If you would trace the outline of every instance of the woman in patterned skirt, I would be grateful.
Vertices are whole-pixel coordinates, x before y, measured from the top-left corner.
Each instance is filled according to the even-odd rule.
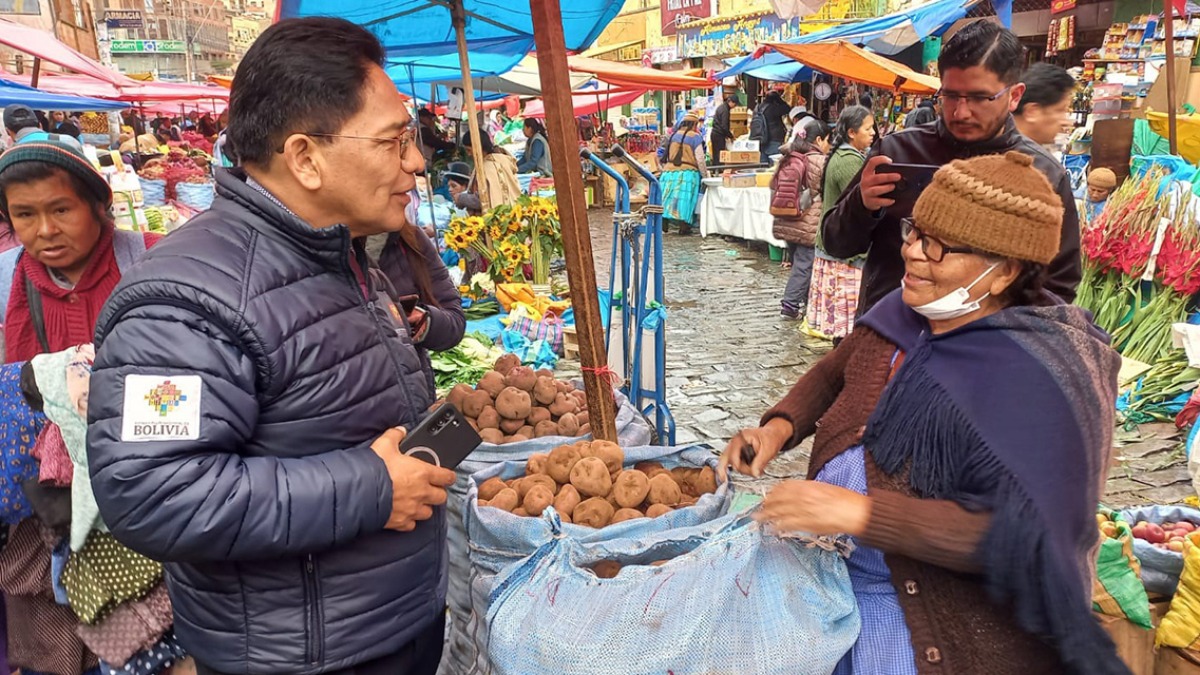
[[[680,234],[690,235],[701,184],[701,178],[705,171],[703,135],[697,130],[700,121],[697,113],[689,112],[668,139],[664,166],[660,178],[663,194],[664,219],[663,232],[668,231],[671,223],[677,224]]]

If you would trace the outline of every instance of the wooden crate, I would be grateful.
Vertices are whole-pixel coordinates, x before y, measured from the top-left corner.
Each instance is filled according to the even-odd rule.
[[[1118,654],[1126,665],[1134,675],[1155,675],[1155,654],[1154,649],[1155,631],[1142,628],[1125,619],[1096,613],[1096,617],[1116,644]]]
[[[1200,674],[1200,652],[1191,650],[1163,647],[1158,652],[1154,671],[1154,675],[1195,675]]]
[[[563,329],[563,341],[564,357],[570,359],[578,359],[580,352],[580,346],[578,337],[575,326],[565,326]]]

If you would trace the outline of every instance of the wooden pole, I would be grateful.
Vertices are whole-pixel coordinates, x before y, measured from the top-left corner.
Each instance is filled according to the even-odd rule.
[[[40,57],[34,57],[32,71],[30,87],[37,88],[40,79],[41,61]]]
[[[601,322],[592,247],[585,203],[583,180],[574,126],[573,105],[562,25],[560,0],[530,0],[546,125],[550,135],[550,151],[573,309],[576,317],[584,384],[587,395],[591,431],[596,439],[616,442],[616,408],[609,379],[601,375],[607,371],[607,359]]]
[[[500,205],[489,203],[486,187],[486,179],[483,169],[483,152],[478,119],[475,113],[475,104],[474,91],[465,34],[465,15],[462,0],[451,0],[452,23],[455,30],[462,77],[462,87],[465,97],[464,106],[468,113],[468,125],[472,140],[471,146],[475,167],[476,192],[480,198],[484,211]]]
[[[1174,9],[1172,0],[1164,0],[1165,40],[1168,118],[1168,137],[1170,154],[1177,155],[1177,109],[1175,83],[1175,63],[1173,25]]]

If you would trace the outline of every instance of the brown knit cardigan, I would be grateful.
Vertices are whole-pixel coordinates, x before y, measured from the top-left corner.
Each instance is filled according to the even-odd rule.
[[[912,494],[906,475],[886,476],[875,466],[868,451],[866,469],[871,511],[866,531],[858,538],[861,544],[882,550],[911,635],[918,673],[925,675],[1034,675],[1066,672],[1054,648],[1018,627],[1009,609],[990,602],[980,574],[984,552],[978,549],[991,522],[988,513],[971,513],[952,501],[923,499]],[[857,327],[841,345],[810,369],[778,404],[763,416],[762,425],[774,418],[785,418],[796,430],[788,448],[815,433],[814,446],[807,477],[812,480],[829,460],[859,443],[891,373],[891,363],[897,347],[869,328]]]

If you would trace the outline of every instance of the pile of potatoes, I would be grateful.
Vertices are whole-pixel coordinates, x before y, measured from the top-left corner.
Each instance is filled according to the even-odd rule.
[[[455,385],[445,400],[455,405],[468,419],[484,442],[499,445],[548,436],[580,437],[591,433],[585,393],[568,382],[555,380],[550,370],[535,370],[520,364],[520,359],[512,354],[506,354],[498,359],[492,370],[486,373],[475,388],[463,384]]]
[[[525,476],[506,481],[494,476],[480,485],[478,493],[479,505],[498,508],[518,516],[539,517],[547,506],[553,505],[564,522],[599,528],[637,518],[653,518],[696,503],[701,495],[715,492],[717,488],[715,473],[711,467],[666,469],[659,462],[640,462],[629,468],[624,468],[624,453],[618,445],[605,441],[584,441],[560,446],[549,453],[531,455],[527,463]]]

